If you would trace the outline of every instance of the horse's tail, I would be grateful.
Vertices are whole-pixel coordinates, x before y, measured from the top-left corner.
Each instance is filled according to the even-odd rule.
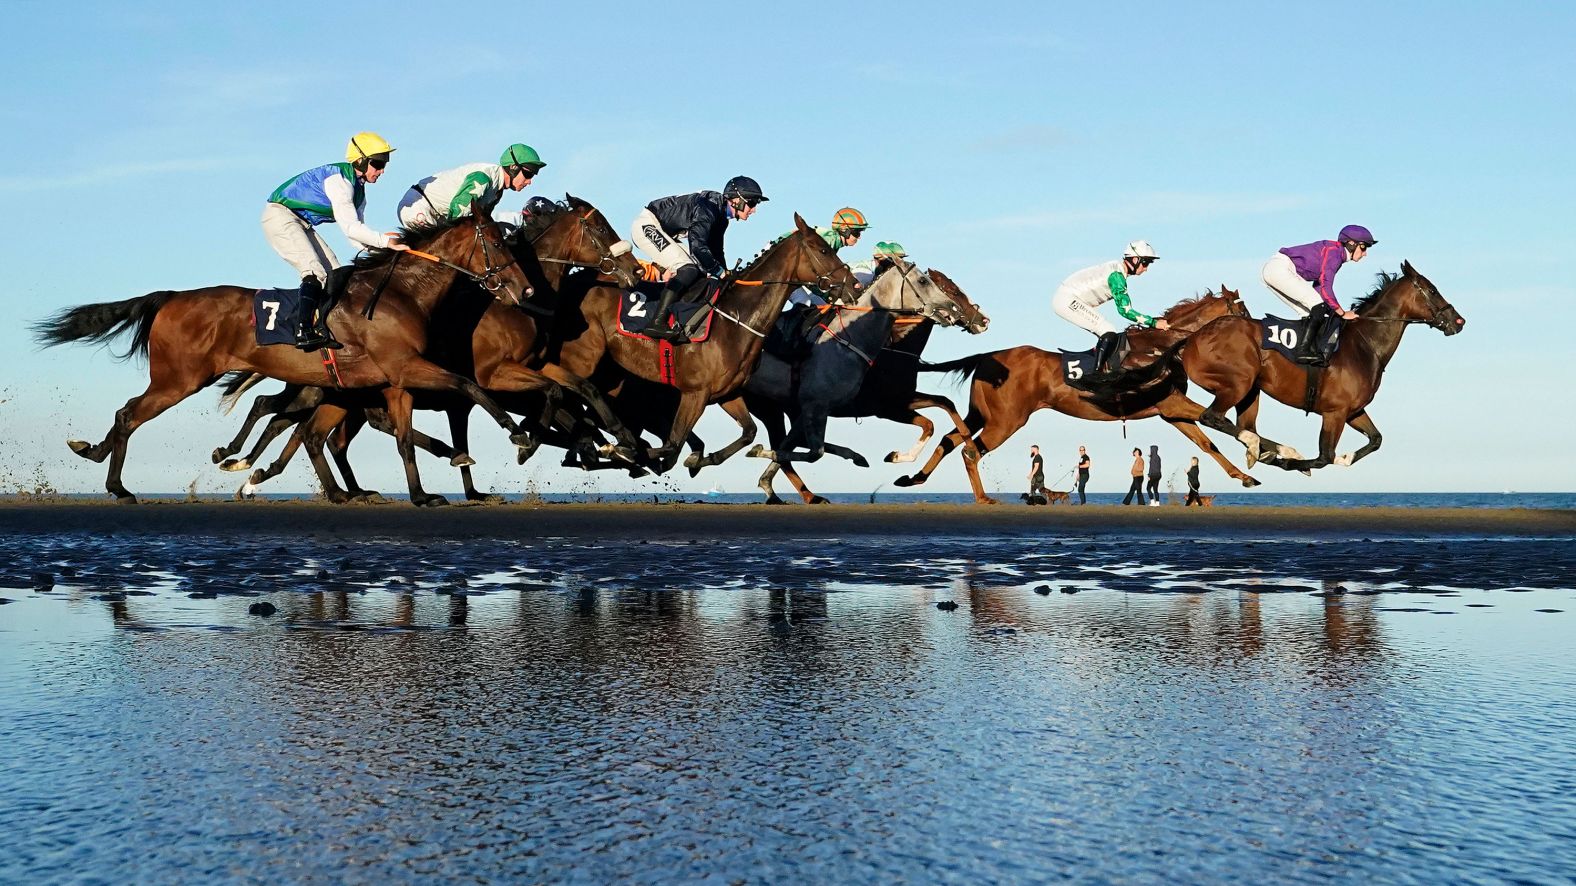
[[[44,348],[79,340],[104,345],[129,330],[133,330],[132,340],[125,353],[115,354],[116,359],[125,360],[135,354],[146,358],[148,354],[152,322],[159,310],[178,294],[173,291],[158,291],[146,295],[117,302],[82,305],[63,310],[33,325],[34,336]]]
[[[1079,386],[1097,396],[1107,396],[1138,393],[1171,376],[1174,371],[1181,371],[1179,353],[1188,341],[1184,338],[1169,347],[1151,362],[1135,369],[1111,373],[1104,377],[1084,377]]]
[[[246,370],[236,370],[225,373],[222,377],[219,404],[223,413],[227,415],[232,412],[243,394],[252,387],[264,380],[266,376]]]
[[[939,372],[950,373],[961,377],[971,374],[975,371],[982,360],[991,355],[988,353],[982,353],[942,363],[929,363],[921,361],[919,365],[919,371],[926,372]]]

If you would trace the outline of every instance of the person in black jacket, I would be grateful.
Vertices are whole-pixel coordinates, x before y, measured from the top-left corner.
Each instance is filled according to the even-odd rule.
[[[1148,466],[1147,481],[1148,505],[1153,506],[1160,506],[1159,484],[1162,477],[1162,465],[1157,445],[1151,445]]]
[[[757,205],[768,200],[755,180],[743,175],[729,180],[722,192],[704,191],[661,198],[650,202],[633,221],[631,242],[645,251],[663,271],[664,286],[656,309],[641,332],[647,336],[672,340],[680,338],[680,330],[667,326],[674,302],[704,275],[723,276],[727,268],[724,250],[724,235],[731,220],[746,220],[753,214]]]
[[[1199,494],[1200,484],[1199,471],[1200,467],[1198,458],[1193,456],[1187,475],[1188,492],[1184,506],[1191,506],[1196,504],[1202,507],[1202,501]]]

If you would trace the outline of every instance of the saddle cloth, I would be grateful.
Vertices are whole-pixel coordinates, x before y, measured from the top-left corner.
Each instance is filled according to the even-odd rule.
[[[1086,381],[1092,378],[1100,378],[1105,381],[1121,372],[1120,368],[1104,376],[1099,373],[1095,358],[1096,350],[1091,349],[1086,351],[1071,352],[1061,349],[1064,379],[1068,385],[1076,389],[1087,390]],[[1125,333],[1119,333],[1110,363],[1114,367],[1120,367],[1131,349]]]
[[[1261,344],[1263,348],[1277,351],[1289,359],[1294,359],[1297,351],[1307,335],[1308,318],[1287,319],[1266,314],[1261,323],[1263,334]],[[1341,318],[1332,316],[1327,319],[1321,331],[1321,339],[1318,343],[1318,350],[1325,362],[1335,353],[1339,342],[1339,334],[1344,324]]]
[[[253,298],[253,320],[257,345],[285,344],[294,345],[296,341],[295,330],[299,322],[300,304],[300,292],[298,288],[257,290]]]
[[[674,344],[703,342],[708,339],[714,315],[712,308],[720,291],[720,281],[707,281],[704,288],[698,289],[705,297],[694,300],[682,299],[674,304],[673,313],[678,325],[687,330],[688,340]],[[662,283],[646,283],[626,292],[619,309],[618,334],[646,340],[652,340],[641,332],[655,310],[662,288]]]

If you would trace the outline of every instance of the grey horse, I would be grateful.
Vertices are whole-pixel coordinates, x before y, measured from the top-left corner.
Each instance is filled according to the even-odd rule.
[[[853,306],[827,306],[817,339],[806,360],[795,366],[766,352],[744,388],[745,401],[766,400],[778,404],[791,418],[791,429],[773,450],[757,444],[747,455],[771,460],[758,482],[770,501],[778,500],[771,482],[784,463],[795,461],[814,462],[828,452],[848,459],[862,467],[869,464],[858,452],[825,441],[826,422],[832,411],[855,398],[880,349],[889,342],[895,318],[901,314],[920,315],[939,322],[952,322],[965,311],[950,295],[910,262],[900,261],[874,279]]]

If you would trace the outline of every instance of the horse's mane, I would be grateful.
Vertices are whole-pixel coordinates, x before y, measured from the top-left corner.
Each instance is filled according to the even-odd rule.
[[[473,223],[473,217],[469,214],[451,219],[446,219],[433,223],[400,228],[398,235],[401,242],[414,249],[421,249],[447,231],[460,225]],[[352,266],[357,269],[377,268],[387,264],[400,254],[397,250],[379,248],[370,250],[359,256],[353,261]]]
[[[545,233],[548,227],[558,220],[563,213],[570,210],[570,205],[563,202],[551,202],[551,208],[525,216],[522,224],[510,235],[510,242],[533,242]]]
[[[1349,308],[1352,312],[1360,314],[1375,303],[1380,295],[1392,284],[1403,277],[1400,273],[1393,273],[1381,270],[1376,275],[1376,281],[1374,286],[1368,294],[1352,302]]]

